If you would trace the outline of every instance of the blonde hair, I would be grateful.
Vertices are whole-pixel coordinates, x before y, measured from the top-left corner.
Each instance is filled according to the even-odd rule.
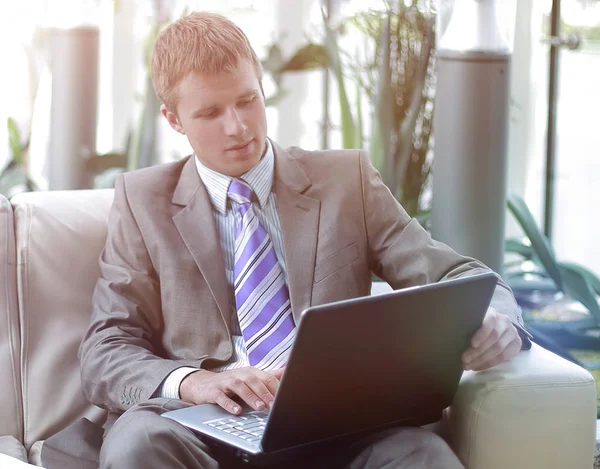
[[[246,60],[255,68],[259,82],[262,77],[262,66],[247,37],[239,27],[222,15],[206,12],[193,12],[170,25],[160,33],[153,48],[151,64],[151,77],[154,89],[158,98],[170,111],[175,113],[178,102],[178,84],[192,71],[208,76],[217,74],[223,71],[234,71],[240,60]]]

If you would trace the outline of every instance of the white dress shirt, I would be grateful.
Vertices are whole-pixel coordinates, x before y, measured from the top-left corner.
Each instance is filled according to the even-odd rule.
[[[239,204],[228,199],[227,192],[232,178],[207,168],[197,157],[195,159],[197,170],[211,200],[216,228],[220,240],[225,262],[226,275],[232,298],[231,323],[232,327],[233,353],[231,359],[223,365],[209,370],[217,372],[249,366],[248,354],[238,321],[233,284],[234,251],[236,227],[241,220],[239,212]],[[276,208],[276,195],[271,191],[274,177],[274,155],[271,143],[267,138],[267,150],[257,165],[241,177],[250,185],[257,197],[259,203],[253,202],[253,209],[260,222],[271,238],[278,261],[287,280],[284,252],[280,223]],[[163,382],[157,396],[169,398],[180,398],[179,389],[181,383],[187,375],[200,368],[182,367],[173,371]]]

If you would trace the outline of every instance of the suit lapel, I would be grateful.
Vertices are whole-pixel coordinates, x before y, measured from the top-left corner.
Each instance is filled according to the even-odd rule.
[[[320,207],[320,201],[302,194],[311,184],[310,180],[306,174],[286,150],[273,143],[275,158],[275,172],[273,190],[276,196],[277,208],[281,227],[291,304],[296,324],[299,324],[301,313],[310,305],[311,301],[316,255]]]
[[[194,156],[191,156],[185,165],[172,199],[173,204],[184,206],[183,209],[173,216],[173,220],[186,246],[204,277],[221,313],[229,331],[231,331],[231,299],[226,277],[224,260],[220,242],[216,229],[210,200],[197,172]]]

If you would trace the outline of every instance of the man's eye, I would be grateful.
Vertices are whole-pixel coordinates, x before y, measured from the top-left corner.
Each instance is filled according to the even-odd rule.
[[[212,112],[203,113],[197,116],[201,119],[213,119],[217,117],[218,115],[219,114],[215,111],[210,111]]]
[[[255,99],[257,97],[253,96],[243,100],[241,103],[243,105],[248,105],[252,103]]]

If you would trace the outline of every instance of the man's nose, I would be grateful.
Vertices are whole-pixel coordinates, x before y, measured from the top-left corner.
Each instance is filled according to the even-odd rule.
[[[244,134],[246,130],[246,125],[242,121],[239,116],[237,112],[234,108],[229,108],[225,113],[225,130],[227,135],[232,136],[238,137]]]

